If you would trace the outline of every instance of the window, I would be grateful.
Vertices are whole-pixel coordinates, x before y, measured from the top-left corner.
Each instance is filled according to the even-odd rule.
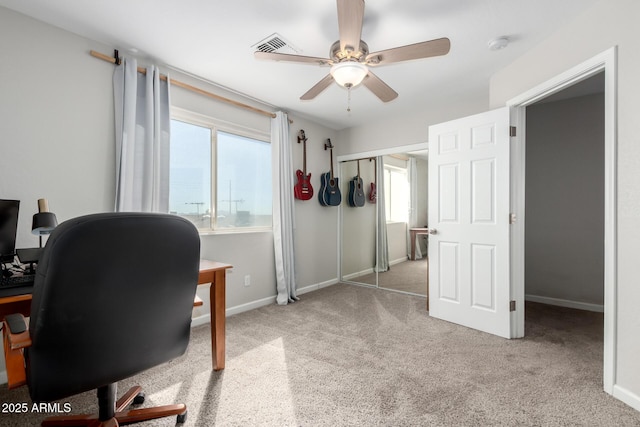
[[[406,169],[397,168],[386,165],[384,167],[385,214],[387,222],[408,222],[409,198],[409,186]]]
[[[170,179],[170,212],[188,219],[200,230],[245,230],[271,227],[272,202],[271,189],[271,147],[266,135],[250,131],[233,129],[229,126],[219,126],[212,122],[181,116],[171,120]]]

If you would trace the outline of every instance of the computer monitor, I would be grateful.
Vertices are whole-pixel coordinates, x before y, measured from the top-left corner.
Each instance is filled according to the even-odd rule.
[[[0,200],[0,262],[5,263],[14,261],[18,218],[20,200]]]

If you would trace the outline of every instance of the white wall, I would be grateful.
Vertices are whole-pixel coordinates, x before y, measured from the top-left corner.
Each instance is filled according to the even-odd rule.
[[[32,247],[38,245],[38,239],[30,231],[32,217],[37,211],[37,198],[48,198],[50,209],[60,221],[82,214],[112,210],[114,202],[115,158],[114,139],[112,88],[112,66],[88,56],[89,48],[103,49],[100,45],[0,8],[0,198],[21,199],[17,247]]]
[[[534,105],[527,108],[526,133],[526,201],[525,290],[527,296],[559,299],[603,306],[604,300],[604,94],[596,94],[560,101]]]
[[[295,216],[296,226],[294,243],[296,251],[296,270],[298,289],[310,290],[337,282],[338,260],[338,207],[324,207],[319,204],[317,196],[320,189],[320,177],[322,173],[328,172],[330,168],[329,151],[324,150],[325,141],[330,138],[334,146],[340,146],[342,142],[335,131],[303,118],[291,115],[294,121],[291,127],[293,165],[294,169],[302,169],[303,146],[297,143],[298,130],[303,129],[307,138],[307,172],[312,174],[311,179],[314,195],[312,199],[305,201],[295,199]],[[334,175],[339,170],[336,161],[336,153],[334,148]]]
[[[617,90],[617,255],[617,332],[615,389],[616,395],[640,410],[640,370],[637,363],[640,346],[638,335],[640,328],[640,316],[637,311],[640,304],[640,287],[638,283],[638,255],[640,251],[640,229],[638,222],[640,207],[640,145],[637,140],[640,133],[640,32],[638,21],[640,14],[640,2],[633,0],[602,0],[536,47],[510,65],[494,75],[491,80],[490,101],[492,108],[502,106],[510,99],[597,55],[613,46],[617,46],[618,57]]]
[[[480,93],[478,94],[468,94],[465,102],[439,106],[437,109],[427,110],[420,110],[398,117],[393,117],[386,120],[378,120],[363,125],[345,129],[340,132],[340,136],[344,143],[337,148],[340,155],[353,154],[388,148],[427,142],[428,136],[428,126],[488,110],[488,93]]]

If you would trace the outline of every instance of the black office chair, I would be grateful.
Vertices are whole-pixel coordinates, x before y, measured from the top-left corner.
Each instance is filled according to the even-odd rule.
[[[131,403],[140,403],[145,399],[140,387],[133,388],[116,402],[117,382],[182,355],[189,342],[191,318],[198,277],[200,242],[197,230],[189,221],[173,215],[136,213],[106,213],[85,216],[67,221],[57,227],[49,238],[36,272],[29,330],[9,337],[8,345],[18,351],[24,346],[25,379],[33,402],[49,402],[97,388],[99,406],[98,423],[88,415],[53,417],[44,421],[42,425],[116,425],[175,415],[178,423],[186,421],[186,406],[182,404],[124,412]],[[5,322],[5,327],[20,333],[20,326],[15,317]]]

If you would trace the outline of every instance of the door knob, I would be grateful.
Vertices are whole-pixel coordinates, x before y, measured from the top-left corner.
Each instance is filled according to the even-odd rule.
[[[430,235],[434,235],[437,234],[437,229],[432,228],[431,229],[430,228],[428,232]]]

